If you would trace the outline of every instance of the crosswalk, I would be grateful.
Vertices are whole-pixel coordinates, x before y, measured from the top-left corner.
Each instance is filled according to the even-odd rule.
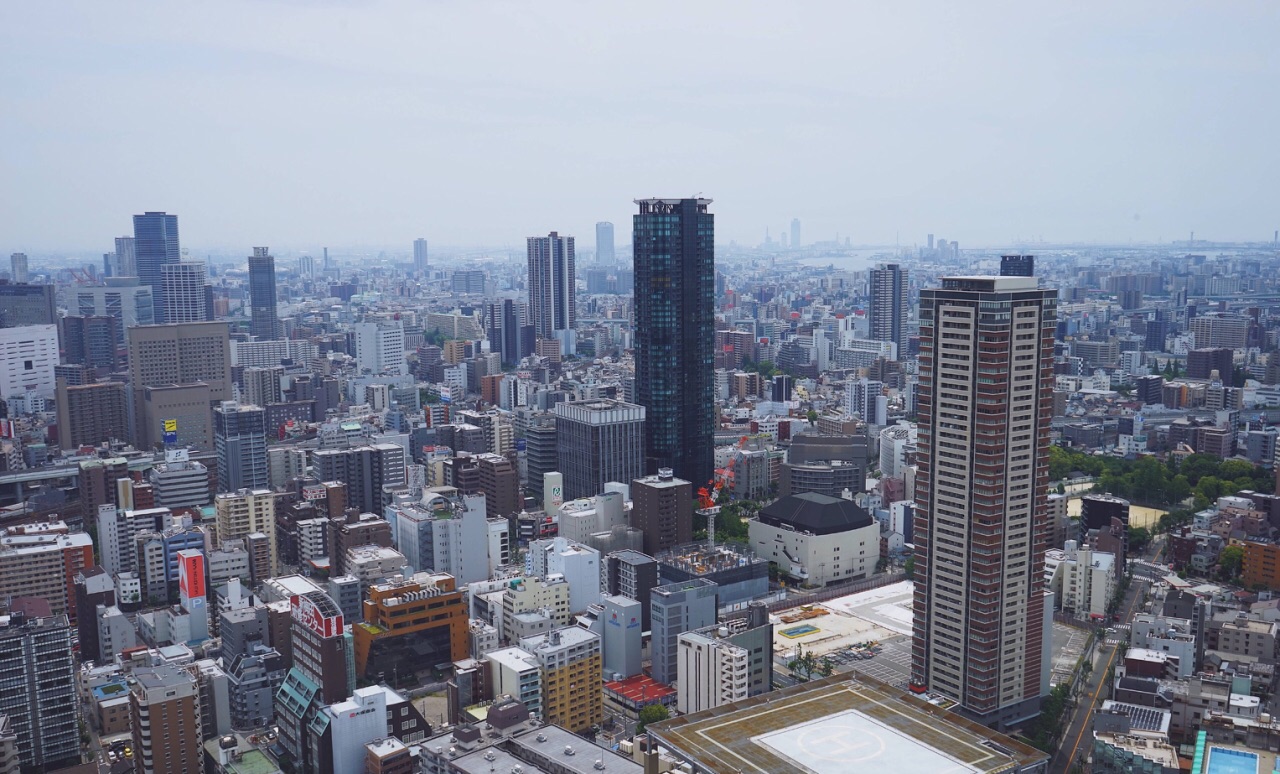
[[[1130,624],[1117,624],[1109,629],[1109,633],[1105,640],[1108,645],[1116,645],[1128,643],[1130,635]]]

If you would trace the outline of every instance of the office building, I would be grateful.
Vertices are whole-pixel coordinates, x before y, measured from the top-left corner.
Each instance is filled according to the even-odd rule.
[[[655,475],[633,480],[631,487],[633,502],[631,521],[633,527],[642,531],[644,538],[644,552],[654,556],[661,551],[689,543],[693,540],[693,486],[690,482],[674,477],[671,470],[664,468]]]
[[[457,495],[447,491],[427,493],[424,501],[394,503],[387,508],[387,518],[394,526],[395,544],[409,566],[416,572],[448,573],[462,585],[489,579],[488,530],[484,497],[480,495]]]
[[[347,504],[365,513],[383,513],[383,488],[404,485],[406,480],[404,447],[396,444],[378,444],[344,449],[320,449],[313,452],[312,461],[315,477],[322,481],[337,481],[345,483],[347,488]]]
[[[600,635],[579,627],[554,628],[548,633],[523,639],[519,644],[535,658],[541,671],[543,720],[547,723],[560,726],[576,733],[586,732],[603,722],[602,667],[602,645]]]
[[[1212,372],[1217,372],[1217,378],[1227,384],[1231,383],[1234,363],[1233,358],[1234,353],[1232,349],[1221,347],[1208,347],[1189,350],[1187,354],[1187,378],[1210,380]]]
[[[355,665],[357,675],[394,684],[412,682],[417,674],[468,657],[468,625],[467,602],[453,577],[447,574],[419,572],[411,576],[369,586],[368,597],[363,603],[363,621],[353,625]]]
[[[187,507],[195,508],[209,504],[211,499],[209,470],[197,460],[190,460],[187,449],[168,449],[165,454],[165,462],[156,465],[148,472],[148,481],[152,488],[156,506],[173,509]]]
[[[75,449],[83,445],[96,445],[104,441],[115,440],[132,441],[132,431],[128,415],[128,398],[126,385],[119,382],[104,382],[71,387],[59,381],[56,388],[56,403],[60,444],[63,449]]]
[[[166,389],[174,386],[207,385],[208,402],[234,399],[232,380],[228,324],[220,322],[191,322],[170,325],[137,326],[128,329],[130,385],[137,401],[135,416],[138,426],[135,436],[139,443],[149,448],[163,439],[163,425],[156,422],[175,417],[155,412],[155,416],[149,417],[146,410],[146,388]],[[203,449],[212,449],[212,414],[206,406],[200,423],[208,434],[200,439]],[[179,442],[183,442],[184,424],[180,419],[178,427]],[[195,402],[195,394],[182,396],[182,403]],[[192,419],[199,413],[192,405]]]
[[[88,533],[68,533],[65,523],[61,521],[27,525],[14,525],[0,532],[0,600],[27,597],[44,599],[53,615],[66,615],[72,624],[76,622],[77,613],[74,602],[74,578],[80,571],[93,565],[93,545]]]
[[[264,535],[270,548],[270,574],[275,575],[278,569],[278,554],[276,534],[276,495],[268,489],[241,489],[231,493],[218,494],[214,499],[217,540],[222,541],[246,538],[254,534]]]
[[[290,595],[290,622],[288,639],[291,643],[293,664],[275,698],[276,720],[279,731],[279,742],[294,762],[295,770],[319,774],[309,740],[308,729],[322,707],[340,702],[352,695],[356,687],[351,639],[344,631],[344,618],[339,607],[329,595],[318,589]]]
[[[0,398],[7,400],[25,397],[53,397],[55,393],[55,368],[59,362],[59,348],[57,326],[44,324],[0,329]]]
[[[1078,534],[1072,536],[1081,548],[1090,547],[1113,554],[1116,558],[1116,575],[1121,578],[1126,572],[1126,558],[1128,554],[1130,506],[1129,501],[1112,495],[1091,493],[1081,497],[1080,516],[1078,523]]]
[[[254,247],[252,256],[248,257],[250,305],[250,333],[257,340],[275,340],[281,338],[280,330],[281,326],[277,312],[276,285],[274,257],[270,255],[267,247]]]
[[[99,636],[98,623],[96,613],[98,606],[110,607],[116,604],[115,583],[113,577],[105,568],[98,566],[90,566],[78,571],[73,578],[75,616],[76,620],[77,640],[80,645],[81,659],[100,661]]]
[[[402,375],[407,373],[407,365],[405,357],[404,330],[402,322],[398,320],[390,321],[366,322],[358,323],[353,326],[354,354],[361,369],[376,375],[388,374],[393,375]]]
[[[167,323],[185,323],[205,321],[209,319],[205,287],[207,276],[207,267],[203,261],[182,261],[161,266],[161,283]]]
[[[530,541],[525,558],[525,574],[538,577],[561,575],[570,586],[570,597],[569,610],[573,615],[585,612],[588,606],[599,602],[601,595],[601,575],[600,556],[598,551],[561,536]]]
[[[678,676],[679,635],[716,624],[718,584],[703,578],[694,578],[681,582],[661,585],[653,588],[651,593],[652,647],[652,676],[654,680],[669,685],[675,684]]]
[[[69,315],[62,318],[63,346],[64,352],[63,363],[83,365],[96,370],[99,376],[116,370],[119,364],[118,352],[119,336],[116,328],[119,323],[116,318],[108,315],[90,316]]]
[[[137,277],[137,264],[134,238],[129,236],[114,238],[115,252],[115,265],[117,269],[116,277]]]
[[[654,558],[635,550],[625,549],[607,554],[603,559],[602,589],[605,594],[624,596],[638,601],[641,605],[643,631],[651,631],[651,607],[650,603],[652,589],[658,585],[658,564]]]
[[[285,372],[284,366],[279,365],[268,367],[246,367],[242,374],[244,402],[254,406],[265,407],[271,404],[282,402],[284,398],[282,386]]]
[[[801,221],[797,218],[793,218],[790,225],[790,247],[794,249],[801,247]]]
[[[1057,290],[1040,290],[1034,277],[943,277],[941,288],[922,290],[918,477],[914,520],[915,582],[912,688],[929,690],[957,700],[964,713],[984,723],[1003,726],[1037,715],[1046,685],[1042,685],[1042,665],[1047,645],[1043,561],[1048,533],[1046,498]]]
[[[597,264],[606,264],[611,265],[616,262],[614,225],[610,222],[596,222],[595,230],[596,242],[595,240],[596,250],[595,258]]]
[[[909,308],[909,272],[897,264],[883,264],[870,271],[870,337],[875,340],[893,342],[900,354],[906,352],[907,334],[907,320]]]
[[[12,281],[18,284],[24,284],[29,282],[29,275],[28,256],[24,253],[16,252],[11,254],[11,273]]]
[[[56,287],[51,285],[16,284],[8,281],[0,280],[0,327],[16,327],[32,325],[48,325],[57,323],[55,295]]]
[[[117,345],[124,345],[126,341],[126,329],[138,325],[151,325],[155,323],[152,290],[150,286],[140,284],[136,276],[106,278],[106,286],[84,286],[74,287],[69,290],[69,310],[71,314],[87,317],[94,316],[110,316],[116,320],[115,332]],[[4,286],[0,285],[0,303],[2,303]]]
[[[604,491],[607,482],[628,482],[644,476],[645,407],[613,400],[589,400],[557,403],[554,408],[558,454],[558,471],[564,475],[564,497],[568,500],[594,496]]]
[[[181,261],[177,216],[158,211],[133,216],[134,232],[133,246],[138,279],[142,284],[151,287],[156,321],[162,323],[170,321],[166,314],[162,269],[165,265],[177,263]]]
[[[633,243],[635,274],[635,358],[636,402],[646,408],[646,474],[654,474],[661,468],[671,468],[675,476],[703,487],[713,476],[713,435],[716,412],[713,387],[714,306],[714,217],[708,210],[710,199],[637,199],[639,211],[633,218]]]
[[[263,489],[269,486],[266,439],[265,412],[260,406],[240,404],[234,401],[222,401],[214,410],[214,442],[218,465],[218,488],[220,492],[231,492],[243,489]]]
[[[129,681],[131,718],[136,772],[140,774],[183,774],[199,770],[203,764],[202,750],[203,736],[200,688],[194,675],[185,669],[168,664],[135,669]]]
[[[1188,326],[1193,335],[1196,348],[1213,348],[1242,349],[1247,346],[1250,318],[1236,315],[1208,314],[1192,318]]]
[[[53,614],[41,599],[21,598],[12,601],[9,615],[0,619],[0,684],[0,716],[8,716],[10,731],[16,736],[17,758],[24,771],[51,771],[80,762],[79,702],[76,693],[76,667],[72,651],[72,630],[65,615]]]
[[[214,449],[213,421],[210,409],[211,392],[208,384],[198,382],[193,384],[142,387],[140,391],[141,405],[138,424],[146,434],[138,439],[139,445],[148,450],[190,447],[205,451]]]
[[[413,266],[414,272],[421,276],[425,276],[429,268],[428,257],[428,241],[424,238],[416,238],[413,243]]]
[[[853,501],[811,492],[784,497],[765,507],[748,525],[750,543],[760,557],[777,564],[778,571],[807,586],[824,586],[830,583],[864,579],[872,574],[880,557],[880,525]]]
[[[533,326],[527,322],[528,308],[526,304],[507,299],[487,305],[487,334],[492,352],[500,353],[503,367],[517,366],[524,357],[533,354],[535,341]]]
[[[574,238],[552,232],[546,237],[528,237],[527,244],[529,304],[529,316],[536,338],[565,340],[565,335],[557,332],[573,332],[576,320],[576,284]]]
[[[1003,255],[1001,258],[1001,268],[1000,272],[1001,276],[1011,276],[1034,277],[1034,255]]]
[[[483,270],[475,270],[458,270],[453,272],[451,276],[451,289],[454,294],[485,295],[486,276]]]
[[[858,417],[870,425],[882,427],[888,425],[888,406],[884,383],[864,377],[859,379],[848,381],[846,388],[846,407],[849,413]]]
[[[779,492],[783,497],[808,492],[815,492],[841,498],[846,490],[852,495],[862,492],[866,485],[867,436],[860,432],[854,435],[826,435],[818,433],[805,433],[795,437],[781,466]]]

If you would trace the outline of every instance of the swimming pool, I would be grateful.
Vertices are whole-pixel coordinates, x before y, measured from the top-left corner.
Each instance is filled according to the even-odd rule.
[[[1259,756],[1253,753],[1211,746],[1206,774],[1257,774],[1259,761]]]
[[[780,634],[785,637],[792,638],[800,637],[820,631],[819,628],[808,624],[804,624],[781,631]]]

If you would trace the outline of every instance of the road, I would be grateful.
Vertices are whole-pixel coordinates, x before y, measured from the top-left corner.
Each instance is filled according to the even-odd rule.
[[[1094,668],[1085,684],[1078,692],[1077,706],[1057,755],[1051,761],[1050,774],[1067,774],[1075,760],[1082,762],[1088,757],[1091,741],[1085,739],[1092,726],[1092,720],[1095,710],[1110,694],[1110,689],[1106,682],[1107,675],[1115,662],[1121,647],[1104,643],[1099,645]],[[1121,623],[1127,624],[1131,623],[1148,582],[1144,577],[1135,574],[1120,608],[1123,612]],[[1157,550],[1153,561],[1158,562],[1163,549],[1163,544]]]

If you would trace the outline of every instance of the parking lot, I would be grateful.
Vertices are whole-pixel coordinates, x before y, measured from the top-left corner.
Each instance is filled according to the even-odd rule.
[[[1052,656],[1053,660],[1050,680],[1051,684],[1056,685],[1069,679],[1074,668],[1082,653],[1089,634],[1088,632],[1054,621],[1053,626]]]

